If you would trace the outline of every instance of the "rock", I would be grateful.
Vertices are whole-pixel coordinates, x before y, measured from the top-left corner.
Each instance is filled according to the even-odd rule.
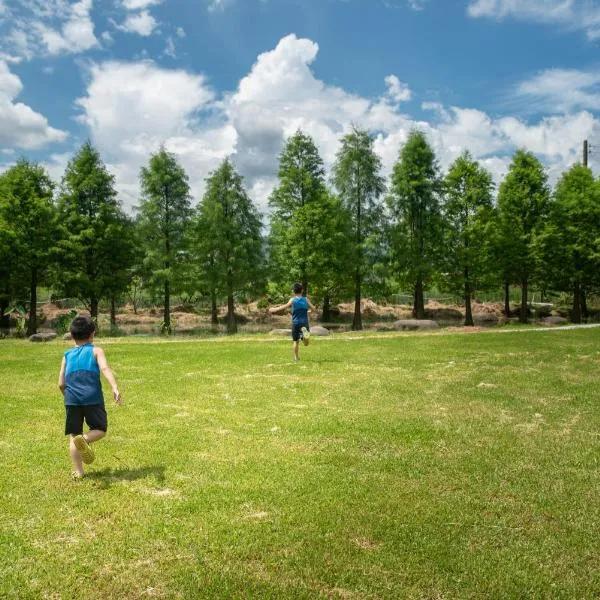
[[[272,335],[291,336],[292,331],[290,330],[292,329],[274,329],[270,331],[270,335]]]
[[[32,342],[45,342],[50,341],[56,338],[57,334],[53,332],[48,332],[50,333],[40,333],[34,334],[29,337],[29,341]]]
[[[563,325],[568,323],[568,320],[565,318],[557,316],[551,316],[543,319],[541,320],[542,324],[547,325]]]
[[[495,314],[485,312],[487,313],[473,313],[473,320],[475,324],[495,324],[499,323],[499,317]]]
[[[68,341],[72,340],[72,336],[70,332],[64,333],[63,340]]]
[[[329,330],[321,326],[312,326],[310,329],[310,335],[320,337],[324,336],[328,336],[332,333]]]
[[[406,320],[399,320],[393,323],[396,330],[408,331],[421,330],[428,330],[440,328],[437,322],[430,320],[420,320],[408,319]]]

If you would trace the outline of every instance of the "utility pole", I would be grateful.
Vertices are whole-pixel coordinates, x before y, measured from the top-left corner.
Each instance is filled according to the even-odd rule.
[[[584,167],[588,167],[588,161],[589,151],[588,140],[584,140],[583,145],[583,165]]]

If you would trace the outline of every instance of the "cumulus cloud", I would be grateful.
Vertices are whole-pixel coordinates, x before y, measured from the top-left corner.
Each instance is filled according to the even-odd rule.
[[[268,196],[276,180],[278,157],[287,137],[300,128],[315,138],[328,169],[333,164],[341,137],[355,124],[376,132],[375,148],[382,158],[385,174],[389,174],[411,129],[416,127],[424,131],[433,145],[442,167],[446,167],[467,147],[493,174],[497,181],[503,176],[513,152],[521,146],[537,152],[554,176],[577,160],[581,141],[585,136],[600,135],[600,121],[590,112],[556,115],[531,123],[512,117],[494,117],[474,108],[448,107],[441,104],[423,104],[428,119],[417,120],[401,111],[398,103],[410,98],[410,89],[395,74],[386,78],[379,97],[368,99],[317,79],[311,69],[320,49],[315,42],[290,35],[280,40],[275,48],[260,55],[248,73],[231,92],[218,96],[211,90],[203,76],[182,70],[166,69],[151,62],[109,62],[92,65],[86,95],[78,100],[83,122],[116,175],[120,191],[129,206],[137,203],[139,168],[161,144],[176,153],[189,174],[196,200],[204,190],[204,179],[226,156],[232,156],[259,206],[265,208]]]
[[[92,7],[92,0],[81,0],[71,5],[68,18],[60,30],[54,29],[39,21],[33,27],[39,32],[49,54],[54,55],[65,53],[77,53],[99,46],[94,33],[94,25],[90,15]]]
[[[144,9],[150,6],[155,5],[161,4],[163,0],[122,0],[123,7],[127,10],[137,10]]]
[[[472,0],[467,8],[468,15],[475,18],[484,17],[500,19],[510,17],[526,21],[560,25],[571,29],[584,30],[591,41],[600,38],[600,6],[595,2],[586,0]]]
[[[59,142],[65,140],[67,136],[66,132],[50,127],[46,118],[25,104],[15,101],[16,97],[22,92],[23,86],[19,77],[10,71],[5,61],[0,60],[0,145],[8,148],[37,149],[53,142]]]
[[[142,10],[141,12],[137,13],[128,14],[125,20],[118,28],[123,31],[130,33],[134,33],[144,37],[150,36],[156,28],[158,24],[155,18],[150,14],[148,10]]]

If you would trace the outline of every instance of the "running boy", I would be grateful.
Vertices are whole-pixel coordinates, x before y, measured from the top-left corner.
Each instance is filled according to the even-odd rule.
[[[310,337],[310,330],[308,318],[308,312],[309,308],[316,311],[316,307],[303,294],[303,286],[299,283],[295,283],[293,287],[294,297],[289,300],[287,304],[271,308],[269,311],[272,314],[285,310],[291,307],[292,311],[292,335],[293,343],[294,361],[299,361],[299,342],[301,338],[305,346],[308,346]]]
[[[88,316],[78,316],[72,321],[70,332],[76,346],[65,353],[61,365],[58,385],[64,396],[66,415],[65,435],[70,435],[70,452],[74,470],[72,475],[74,479],[80,479],[84,474],[83,463],[88,464],[92,463],[96,457],[90,444],[106,436],[107,418],[99,373],[102,372],[112,387],[115,404],[121,404],[121,396],[115,379],[102,349],[93,345],[95,323]],[[83,425],[84,419],[89,428],[87,434],[83,436]]]

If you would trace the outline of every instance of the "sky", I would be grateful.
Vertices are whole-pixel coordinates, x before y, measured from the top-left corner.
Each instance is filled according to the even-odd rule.
[[[333,164],[341,137],[354,125],[371,130],[387,176],[412,128],[425,131],[443,170],[466,148],[501,182],[516,148],[532,150],[545,164],[551,183],[581,157],[584,138],[598,149],[589,164],[600,175],[600,0],[0,0],[0,171],[7,168],[22,156],[41,162],[58,183],[72,154],[89,138],[98,149],[109,170],[115,175],[119,197],[129,212],[139,203],[139,171],[162,145],[177,156],[189,175],[194,203],[202,196],[206,177],[228,156],[234,161],[259,209],[266,211],[269,194],[276,182],[278,157],[287,138],[300,128],[315,139],[328,170]]]

